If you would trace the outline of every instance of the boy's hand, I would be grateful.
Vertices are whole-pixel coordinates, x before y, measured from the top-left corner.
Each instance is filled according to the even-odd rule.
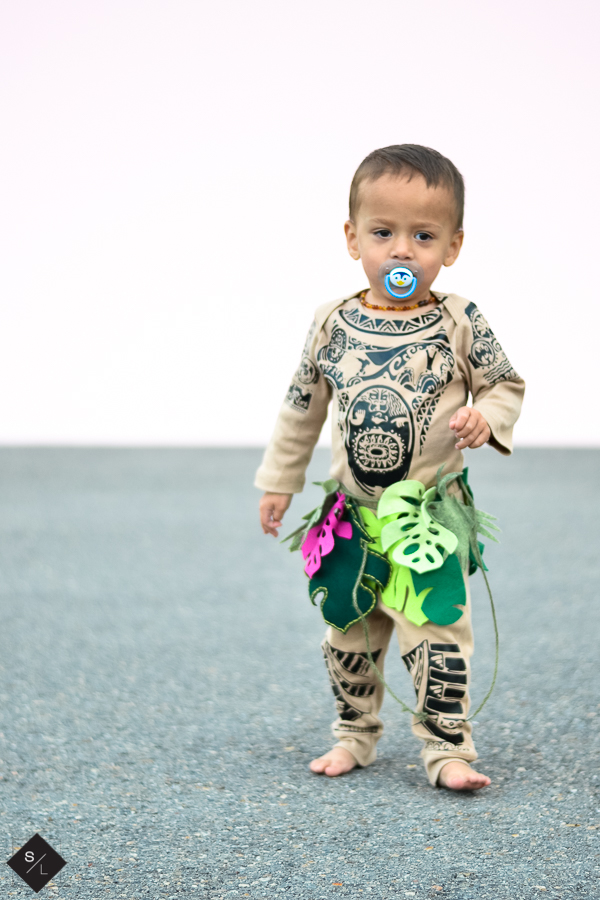
[[[264,534],[270,534],[278,538],[278,530],[282,525],[282,519],[284,514],[290,505],[293,494],[287,494],[270,492],[266,492],[261,499],[259,504],[261,525]]]
[[[487,422],[483,416],[478,410],[468,407],[461,407],[450,419],[449,426],[454,432],[456,437],[460,439],[455,448],[461,450],[469,447],[473,449],[480,447],[490,439],[491,435],[491,431]]]

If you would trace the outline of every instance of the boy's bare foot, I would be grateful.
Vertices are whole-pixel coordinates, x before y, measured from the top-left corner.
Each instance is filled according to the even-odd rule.
[[[438,785],[455,791],[466,790],[470,791],[477,790],[492,783],[490,778],[470,768],[468,764],[457,761],[452,761],[443,766],[438,777]]]
[[[321,757],[316,759],[311,762],[309,768],[315,773],[320,774],[324,774],[330,777],[335,777],[347,773],[357,766],[357,761],[351,753],[342,747],[334,747],[327,753]]]

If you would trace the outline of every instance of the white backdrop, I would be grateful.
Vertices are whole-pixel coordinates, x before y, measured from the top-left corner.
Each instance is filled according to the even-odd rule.
[[[300,5],[273,0],[12,0],[0,6],[1,118],[0,164],[1,198],[0,442],[7,444],[261,444],[267,440],[316,305],[366,285],[360,269],[346,254],[342,228],[351,176],[363,157],[377,146],[405,142],[430,144],[452,159],[465,176],[467,187],[466,240],[459,262],[439,275],[436,288],[462,293],[479,304],[529,388],[516,436],[519,444],[600,444],[597,391],[600,320],[595,282],[599,236],[597,3],[580,1],[382,0],[304,0]]]

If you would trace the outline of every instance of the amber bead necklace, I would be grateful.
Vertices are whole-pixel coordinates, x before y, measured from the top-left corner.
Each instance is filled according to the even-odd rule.
[[[422,300],[411,306],[404,306],[400,307],[396,306],[381,306],[369,303],[365,299],[367,288],[359,294],[360,303],[364,306],[370,309],[384,311],[407,311],[416,309],[430,304],[431,303],[440,303],[439,299],[431,293],[430,298]]]

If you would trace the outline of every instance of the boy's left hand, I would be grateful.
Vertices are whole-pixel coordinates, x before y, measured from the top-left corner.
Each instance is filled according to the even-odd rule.
[[[450,419],[449,426],[454,432],[456,437],[460,439],[455,448],[461,450],[469,447],[473,449],[480,447],[490,439],[491,435],[491,431],[487,422],[481,413],[476,409],[469,407],[461,407]]]

